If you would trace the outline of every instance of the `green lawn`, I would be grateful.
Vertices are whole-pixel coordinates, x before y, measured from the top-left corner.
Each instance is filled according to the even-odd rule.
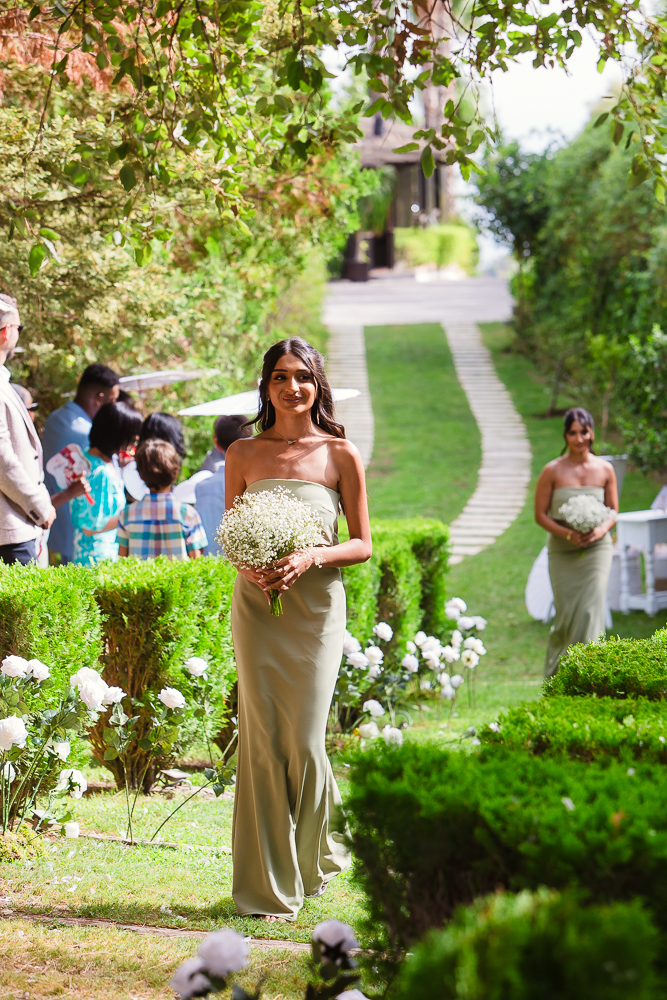
[[[479,431],[455,372],[450,351],[439,324],[408,326],[366,327],[365,332],[369,378],[375,423],[375,439],[373,456],[368,472],[368,488],[372,516],[377,518],[422,516],[439,518],[448,523],[458,515],[475,487],[481,452]]]

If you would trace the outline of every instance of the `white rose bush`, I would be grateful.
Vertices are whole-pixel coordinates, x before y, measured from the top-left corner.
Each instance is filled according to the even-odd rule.
[[[66,766],[72,747],[71,738],[89,729],[106,709],[105,698],[109,690],[99,674],[85,667],[81,672],[80,683],[72,685],[53,706],[45,707],[45,693],[53,687],[49,665],[11,653],[0,662],[0,825],[3,833],[21,826],[34,809],[38,795],[47,796],[47,805],[40,822],[52,817],[51,808],[54,797],[62,795],[81,796],[88,785],[81,772]],[[71,816],[67,813],[57,818],[62,823]]]

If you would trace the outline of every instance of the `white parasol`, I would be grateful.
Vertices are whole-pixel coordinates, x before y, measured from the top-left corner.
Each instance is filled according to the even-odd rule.
[[[140,395],[150,389],[159,388],[183,381],[197,379],[220,374],[220,369],[212,368],[213,369],[189,370],[177,369],[143,373],[135,375],[121,376],[119,381],[122,388],[126,391],[138,391]]]
[[[177,414],[181,416],[212,416],[241,414],[248,415],[257,413],[259,409],[259,395],[258,390],[250,390],[182,409]],[[332,388],[334,402],[340,402],[360,395],[360,390],[348,388]]]

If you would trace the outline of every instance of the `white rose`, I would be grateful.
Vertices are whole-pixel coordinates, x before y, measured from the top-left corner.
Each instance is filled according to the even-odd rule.
[[[76,822],[69,822],[64,824],[64,832],[66,838],[75,839],[80,836],[80,825]]]
[[[455,696],[456,691],[454,687],[450,683],[446,683],[448,684],[443,685],[441,692],[441,697],[446,700],[452,700]]]
[[[403,735],[400,729],[386,725],[383,729],[382,734],[387,744],[397,746],[401,746],[403,742]]]
[[[498,733],[500,732],[500,727],[498,723],[496,722],[490,722],[488,728],[492,731]]]
[[[16,776],[16,772],[10,761],[9,763],[7,761],[2,769],[2,775],[7,783],[11,784]]]
[[[378,737],[380,733],[378,725],[373,721],[361,724],[357,728],[360,736],[365,739],[373,739]]]
[[[432,651],[441,649],[441,642],[435,636],[428,636],[421,645],[421,649],[422,655],[426,657],[431,654]]]
[[[88,667],[82,667],[75,674],[70,676],[70,687],[78,687],[83,681],[90,681],[94,682],[98,681],[102,681],[101,675],[96,671]]]
[[[368,671],[368,676],[372,679],[377,679],[381,675],[383,671],[383,667],[379,665],[372,664]]]
[[[448,599],[445,605],[446,610],[450,606],[456,608],[460,612],[464,612],[467,610],[467,606],[466,602],[462,599],[458,597],[454,597],[449,599]]]
[[[80,799],[88,787],[86,778],[80,770],[72,768],[68,768],[61,771],[58,783],[55,787],[55,791],[66,791],[72,785],[71,794],[76,799]]]
[[[374,645],[370,645],[364,650],[364,654],[370,663],[376,665],[381,664],[384,658],[384,653],[381,648]]]
[[[440,665],[440,659],[436,656],[429,656],[425,661],[427,666],[431,670],[437,670]]]
[[[95,679],[85,679],[79,682],[78,687],[79,696],[84,703],[91,711],[102,712],[105,710],[104,699],[109,688],[98,674]]]
[[[416,653],[417,649],[416,645],[412,640],[408,640],[406,644],[406,647],[408,651],[408,653],[412,654]]]
[[[410,673],[414,673],[418,671],[419,667],[419,662],[417,657],[411,653],[408,653],[403,659],[401,663],[402,667]]]
[[[219,979],[226,979],[231,973],[239,971],[247,966],[250,953],[249,945],[242,935],[231,929],[224,929],[207,934],[199,949],[198,956],[203,964],[204,974]]]
[[[29,673],[28,662],[25,658],[15,655],[9,655],[3,660],[0,668],[0,672],[10,677],[24,677]]]
[[[414,641],[417,646],[421,646],[423,642],[428,638],[425,632],[420,630],[417,633],[414,638]]]
[[[372,632],[384,641],[389,641],[393,636],[393,629],[385,622],[379,622],[374,626]]]
[[[448,663],[454,662],[460,658],[459,652],[450,645],[445,645],[442,650],[442,658]]]
[[[455,690],[459,688],[464,682],[464,677],[460,675],[456,674],[451,677],[450,683]]]
[[[368,667],[369,661],[365,655],[359,651],[349,654],[347,661],[348,665],[358,669]]]
[[[28,732],[22,718],[14,715],[0,720],[0,749],[6,751],[10,750],[12,746],[24,747],[28,736]]]
[[[385,710],[381,704],[375,699],[370,699],[364,703],[362,707],[364,712],[368,712],[373,717],[380,717],[385,714]]]
[[[32,678],[37,681],[40,682],[49,678],[50,676],[50,668],[37,659],[30,659],[27,665],[29,669],[28,672],[32,674]]]
[[[343,649],[344,655],[349,657],[354,654],[360,652],[361,648],[360,643],[346,628],[344,638]]]
[[[184,961],[176,970],[169,985],[182,1000],[192,1000],[192,998],[204,996],[213,989],[211,982],[203,973],[204,963],[199,957],[194,957]]]
[[[343,993],[339,994],[336,1000],[368,1000],[368,998],[359,990],[355,988],[355,989],[348,990]]]
[[[208,664],[202,657],[191,657],[185,662],[184,666],[193,677],[199,677],[206,673],[208,669]]]
[[[445,612],[448,618],[455,621],[459,619],[461,615],[461,611],[457,606],[450,603],[445,604]]]
[[[443,686],[449,684],[451,680],[449,673],[442,671],[437,677],[438,682]]]
[[[126,695],[122,688],[118,687],[107,687],[103,697],[103,704],[107,706],[114,704],[120,703]]]
[[[465,616],[461,616],[458,620],[458,624],[460,629],[466,631],[474,627],[474,618]]]
[[[313,940],[319,943],[324,957],[327,957],[327,949],[335,949],[345,954],[359,947],[358,943],[351,928],[347,924],[335,919],[316,924],[312,934]]]
[[[477,630],[481,631],[485,629],[488,623],[486,619],[481,616],[473,616],[474,626]]]
[[[70,754],[71,746],[69,741],[65,740],[66,741],[55,741],[51,744],[51,748],[58,757],[64,762]]]
[[[432,686],[431,681],[427,679],[420,679],[420,690],[431,690]]]
[[[452,632],[451,639],[451,646],[457,649],[461,646],[463,639],[462,633],[457,629]]]
[[[464,666],[473,669],[479,662],[479,655],[472,650],[466,648],[461,655],[461,661]]]
[[[157,698],[169,709],[181,709],[185,707],[186,701],[185,697],[181,692],[174,688],[166,687],[161,690]]]
[[[470,637],[464,641],[463,645],[465,649],[472,649],[480,656],[486,655],[486,650],[480,638]]]

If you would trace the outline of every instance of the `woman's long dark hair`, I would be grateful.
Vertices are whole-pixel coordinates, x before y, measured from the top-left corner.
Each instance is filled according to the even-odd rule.
[[[99,408],[93,419],[89,435],[89,444],[108,458],[127,448],[138,437],[141,427],[141,417],[139,413],[121,402],[109,402]]]
[[[249,424],[259,424],[261,430],[265,431],[274,425],[276,420],[275,409],[269,398],[268,388],[271,376],[280,359],[288,354],[296,356],[312,374],[316,385],[316,398],[311,411],[311,419],[316,426],[337,438],[345,438],[345,429],[335,418],[332,392],[324,370],[324,358],[315,348],[303,339],[298,337],[292,337],[274,344],[264,355],[261,379],[259,387],[260,403],[259,413]]]
[[[564,455],[568,448],[567,439],[567,434],[570,430],[573,423],[578,421],[585,429],[589,429],[594,436],[595,427],[594,420],[590,412],[583,408],[579,407],[574,407],[567,410],[564,416],[564,423],[563,436],[565,443],[560,455]],[[590,453],[595,454],[592,439],[589,447]]]

